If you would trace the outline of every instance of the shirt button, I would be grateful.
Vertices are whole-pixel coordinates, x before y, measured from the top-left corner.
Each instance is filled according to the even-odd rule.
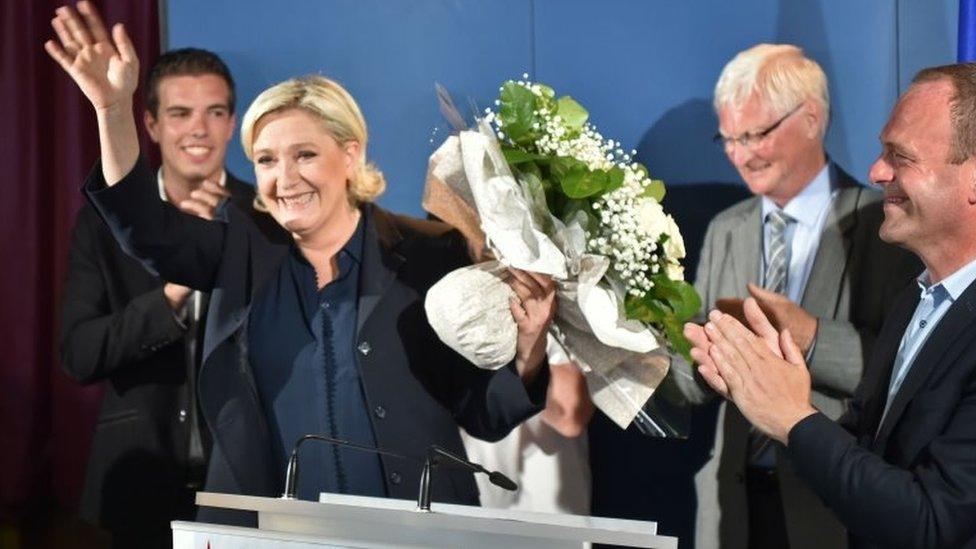
[[[181,409],[180,411],[179,409],[179,421],[182,423],[186,421],[187,417],[187,412],[185,409]]]
[[[920,322],[920,326],[921,328],[925,328],[927,324],[927,321],[925,320],[921,320]]]
[[[371,347],[369,343],[365,341],[364,341],[359,344],[358,349],[362,355],[367,356],[371,350]]]
[[[375,406],[374,411],[375,415],[380,419],[384,419],[386,415],[386,411],[384,407],[380,406]]]
[[[328,309],[331,307],[331,303],[327,301],[326,301],[322,303],[322,308],[324,309]]]
[[[393,471],[395,472],[390,473],[389,478],[391,482],[395,485],[399,485],[402,481],[402,477],[399,472]]]

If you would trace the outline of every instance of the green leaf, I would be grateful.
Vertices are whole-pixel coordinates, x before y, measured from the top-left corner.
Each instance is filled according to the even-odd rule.
[[[660,180],[651,180],[649,185],[644,190],[640,196],[652,198],[660,203],[663,199],[666,192],[664,183]]]
[[[589,232],[595,229],[598,225],[597,218],[592,208],[590,201],[583,199],[568,199],[565,203],[561,213],[552,212],[567,225],[580,215],[584,216],[581,224],[584,231]]]
[[[577,130],[582,129],[588,118],[588,113],[585,108],[569,96],[563,96],[557,100],[557,113],[561,118],[566,126],[572,129]]]
[[[532,173],[523,173],[519,180],[523,187],[525,194],[529,200],[529,207],[534,219],[541,226],[539,227],[546,235],[551,235],[555,229],[547,203],[543,184],[539,177]]]
[[[665,274],[659,274],[651,277],[654,287],[651,293],[657,298],[666,302],[673,313],[678,322],[684,322],[694,317],[701,308],[701,299],[697,292],[692,285],[684,281],[671,280]]]
[[[553,175],[557,177],[560,177],[571,170],[580,167],[585,169],[585,165],[581,162],[571,157],[561,157],[557,156],[550,159],[550,169]]]
[[[560,184],[563,191],[568,197],[578,199],[586,198],[601,193],[605,190],[608,183],[606,172],[598,171],[591,171],[585,168],[572,169],[559,179]]]
[[[625,311],[627,318],[638,320],[651,324],[659,324],[670,313],[654,300],[653,296],[648,294],[643,297],[636,297],[628,295],[625,299]]]
[[[570,198],[579,199],[591,197],[605,192],[617,183],[617,178],[622,185],[623,177],[623,171],[618,174],[601,170],[591,170],[582,162],[570,157],[557,157],[550,161],[550,172],[554,180],[558,182],[564,194]]]
[[[528,89],[509,80],[502,87],[499,98],[500,104],[498,115],[502,123],[502,130],[513,142],[524,143],[532,141],[533,124],[535,120],[535,104],[536,96]]]
[[[544,158],[537,161],[528,161],[510,165],[517,176],[521,174],[531,174],[543,180],[543,175],[537,162],[543,161],[547,160]],[[545,184],[544,179],[543,182]]]
[[[675,351],[679,353],[690,363],[695,363],[690,355],[690,351],[692,347],[690,343],[683,334],[683,326],[684,322],[669,320],[662,325],[670,347]]]
[[[619,188],[624,184],[625,172],[621,169],[616,167],[611,169],[607,172],[608,180],[605,190],[605,192],[609,192]]]
[[[530,162],[538,161],[547,159],[547,156],[528,152],[514,147],[506,146],[502,146],[502,152],[506,161],[510,166]]]
[[[655,298],[650,293],[641,298],[630,296],[625,300],[625,309],[628,318],[639,320],[652,325],[662,331],[672,349],[691,361],[690,352],[691,346],[683,334],[683,325],[685,320],[678,317],[670,309],[670,304]]]

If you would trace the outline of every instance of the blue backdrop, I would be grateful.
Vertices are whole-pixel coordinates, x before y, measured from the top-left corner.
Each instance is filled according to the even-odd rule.
[[[699,0],[683,2],[636,0],[589,1],[585,0],[291,0],[271,3],[249,0],[167,1],[167,47],[198,46],[214,50],[226,59],[239,84],[239,117],[260,90],[291,75],[322,73],[343,82],[360,102],[371,129],[370,157],[388,174],[389,190],[380,202],[393,210],[417,214],[427,158],[446,133],[432,92],[435,81],[446,86],[466,113],[491,104],[500,82],[527,73],[584,103],[602,133],[636,150],[654,175],[670,183],[739,181],[723,155],[709,141],[717,126],[711,107],[711,91],[719,70],[738,51],[759,42],[793,42],[822,64],[830,80],[834,114],[827,140],[829,153],[847,170],[863,180],[878,149],[877,136],[897,95],[919,67],[955,60],[957,0],[877,0],[854,2],[835,0]],[[228,160],[234,173],[253,180],[252,169],[235,142]]]
[[[878,150],[877,137],[898,94],[920,67],[955,61],[957,0],[681,0],[289,0],[272,3],[250,0],[168,1],[168,46],[198,46],[215,50],[227,60],[239,83],[240,115],[258,92],[281,79],[317,71],[342,81],[359,100],[372,130],[371,157],[387,174],[390,186],[380,203],[393,210],[421,215],[419,204],[428,157],[447,134],[434,97],[434,82],[445,84],[463,111],[471,114],[492,103],[501,81],[527,73],[584,103],[602,134],[635,149],[654,175],[670,183],[738,183],[738,176],[710,140],[718,125],[710,105],[713,85],[723,65],[738,51],[760,42],[792,42],[821,63],[829,78],[834,113],[827,138],[828,151],[849,172],[863,180]],[[715,427],[715,406],[695,411],[689,442],[653,439],[619,429],[598,413],[589,427],[594,515],[660,521],[663,533],[679,536],[683,545],[692,540],[696,505],[692,477],[708,456]],[[743,190],[724,185],[675,188],[666,204],[677,216],[689,248],[688,265],[692,272],[707,220],[722,206],[742,197]],[[230,166],[239,176],[254,177],[237,143],[231,149]]]

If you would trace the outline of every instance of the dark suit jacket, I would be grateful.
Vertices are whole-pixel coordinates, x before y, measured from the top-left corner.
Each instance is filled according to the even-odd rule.
[[[80,510],[84,519],[112,530],[151,531],[168,535],[170,520],[194,517],[193,491],[186,486],[194,477],[188,458],[188,441],[193,418],[184,330],[178,325],[162,291],[163,280],[151,274],[138,262],[124,253],[91,206],[84,206],[79,213],[74,227],[62,306],[61,329],[61,364],[69,376],[84,384],[104,381],[105,391],[93,438]],[[257,223],[276,225],[268,215],[252,210],[253,188],[228,173],[226,182],[233,204],[257,218]],[[209,450],[209,437],[204,437],[204,451]]]
[[[548,377],[544,373],[528,393],[512,367],[493,372],[478,369],[441,343],[427,322],[422,303],[428,288],[447,272],[468,262],[463,237],[443,224],[400,217],[368,205],[362,209],[366,220],[363,260],[359,282],[357,346],[358,364],[378,446],[399,453],[422,456],[432,443],[462,454],[458,423],[478,438],[497,440],[543,406]],[[95,168],[88,184],[89,196],[124,247],[165,278],[212,292],[203,351],[204,363],[200,379],[200,401],[215,442],[205,489],[212,491],[279,497],[283,487],[283,472],[273,470],[268,427],[247,357],[247,311],[266,280],[276,272],[288,247],[269,242],[236,208],[228,208],[227,223],[210,224],[149,199],[150,176],[142,161],[117,185],[103,190],[100,167]],[[442,471],[432,488],[433,501],[478,504],[478,494],[472,475],[466,472]],[[415,499],[420,475],[419,465],[383,456],[381,460],[389,497]],[[201,510],[200,519],[242,523],[239,517]]]
[[[788,452],[796,470],[848,527],[854,547],[976,547],[976,282],[952,305],[920,350],[892,404],[884,423],[878,428],[887,396],[891,371],[903,335],[920,298],[917,285],[901,294],[882,328],[849,413],[835,424],[819,413],[804,419],[790,431]]]

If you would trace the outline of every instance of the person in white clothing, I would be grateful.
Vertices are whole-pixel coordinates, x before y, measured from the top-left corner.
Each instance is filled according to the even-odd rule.
[[[492,443],[473,438],[462,431],[462,439],[470,459],[492,470],[497,470],[515,480],[519,485],[519,491],[511,492],[492,485],[484,475],[476,475],[482,507],[516,509],[529,511],[589,515],[591,495],[589,456],[586,429],[594,411],[583,375],[558,344],[550,339],[548,350],[550,366],[550,381],[545,409],[525,422],[500,441]]]

